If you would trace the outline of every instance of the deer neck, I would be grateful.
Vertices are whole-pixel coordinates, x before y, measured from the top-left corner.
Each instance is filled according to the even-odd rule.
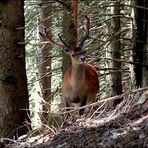
[[[71,75],[72,85],[77,88],[80,86],[82,85],[80,84],[83,84],[85,80],[85,64],[77,64],[73,62],[72,63],[72,68]]]

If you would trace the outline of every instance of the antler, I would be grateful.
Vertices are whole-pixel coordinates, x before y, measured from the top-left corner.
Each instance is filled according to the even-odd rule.
[[[45,27],[43,28],[43,32],[39,32],[40,35],[46,40],[52,42],[52,43],[57,45],[63,48],[65,48],[69,49],[71,47],[67,45],[61,37],[60,35],[59,38],[61,42],[61,43],[58,41],[54,41],[51,37],[51,35],[50,37]]]
[[[85,15],[85,19],[83,23],[83,27],[85,32],[85,34],[82,38],[79,45],[79,48],[82,48],[84,43],[86,40],[87,39],[89,38],[90,22],[90,21],[88,17],[86,16]]]
[[[60,35],[58,35],[60,40],[60,42],[58,41],[54,41],[48,33],[45,27],[43,28],[43,32],[39,32],[40,35],[46,40],[52,42],[52,43],[57,45],[63,48],[70,49],[70,46],[64,41]],[[87,38],[88,40],[89,36],[90,24],[90,21],[88,17],[86,16],[85,15],[85,19],[83,23],[83,27],[85,32],[84,36],[82,37],[79,45],[78,48],[82,49],[83,45]]]
[[[65,44],[65,48],[66,46],[69,50],[70,46],[62,39],[62,37],[58,34],[60,40],[63,44],[64,46]]]

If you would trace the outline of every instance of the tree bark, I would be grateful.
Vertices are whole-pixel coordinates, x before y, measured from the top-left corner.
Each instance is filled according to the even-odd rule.
[[[73,1],[74,0],[69,1],[71,0],[65,0],[65,3],[69,6],[70,10],[70,12],[65,9],[64,8],[63,15],[63,34],[66,42],[71,46],[76,46],[77,44],[77,0]],[[64,76],[64,74],[67,68],[71,63],[70,56],[65,54],[63,51],[62,69],[62,76]]]
[[[52,51],[51,43],[48,43],[48,44],[41,46],[38,51],[38,66],[39,64],[38,71],[38,75],[40,80],[39,82],[41,87],[41,91],[43,100],[45,100],[42,105],[42,109],[43,113],[41,113],[41,120],[43,124],[47,124],[48,122],[48,110],[50,110],[50,106],[46,104],[51,104],[50,102],[52,98],[51,97],[51,77],[52,73],[51,72],[51,49]],[[40,15],[41,13],[40,19],[42,22],[41,24],[47,28],[48,30],[48,32],[51,36],[51,32],[52,20],[50,16],[51,16],[51,7],[52,9],[51,3],[46,0],[41,0],[40,7]]]
[[[27,80],[25,66],[25,56],[24,33],[24,2],[22,1],[16,1],[9,0],[5,1],[1,1],[0,4],[0,60],[0,137],[7,137],[11,138],[15,136],[19,136],[24,134],[29,130],[24,125],[25,121],[30,121],[28,116],[28,112],[29,111],[25,110],[29,108],[28,94],[27,87]]]
[[[146,53],[147,47],[146,43],[147,41],[147,25],[148,25],[147,21],[148,17],[147,14],[148,14],[147,10],[139,8],[135,8],[135,22],[134,39],[133,56],[133,61],[138,64],[135,64],[134,67],[135,79],[136,87],[139,87],[146,86],[145,82],[147,82],[147,75],[148,71],[146,67],[142,67],[141,64],[147,64],[147,51]],[[135,5],[139,6],[144,7],[147,5],[147,1],[143,0],[135,0]]]
[[[110,38],[111,42],[109,48],[108,47],[109,52],[108,54],[112,59],[112,61],[107,62],[108,67],[112,68],[116,71],[112,71],[110,75],[108,76],[107,77],[108,82],[107,89],[107,97],[111,97],[117,95],[122,94],[122,86],[121,71],[120,73],[121,67],[121,62],[116,61],[121,59],[120,38],[120,32],[119,34],[120,28],[120,16],[119,18],[120,12],[120,2],[114,2],[113,13],[111,21],[107,24],[108,28],[108,31],[112,38]],[[115,102],[110,104],[112,105],[114,106],[118,104],[122,101],[122,98],[118,100],[113,101]]]
[[[143,64],[146,65],[147,65],[147,67],[144,67],[143,65],[142,74],[142,87],[144,87],[148,86],[148,14],[148,10],[144,10],[144,36],[145,40],[144,44],[143,59]],[[145,0],[144,3],[144,7],[148,9],[148,2]]]

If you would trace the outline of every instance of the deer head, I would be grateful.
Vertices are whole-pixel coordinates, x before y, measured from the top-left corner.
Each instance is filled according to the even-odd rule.
[[[85,15],[85,19],[83,23],[83,27],[85,32],[84,36],[81,39],[79,45],[75,47],[73,46],[68,45],[62,38],[59,34],[58,37],[59,35],[59,41],[54,41],[48,33],[46,29],[47,28],[43,28],[43,31],[38,33],[46,40],[51,42],[52,43],[57,45],[61,47],[65,50],[66,53],[70,55],[73,62],[79,64],[83,63],[85,60],[85,50],[84,52],[83,47],[84,43],[89,37],[90,21],[88,17],[86,16]]]

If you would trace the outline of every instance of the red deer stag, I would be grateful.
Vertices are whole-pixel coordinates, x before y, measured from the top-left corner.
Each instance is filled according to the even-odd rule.
[[[66,52],[70,55],[71,59],[71,64],[70,66],[65,73],[64,76],[62,83],[62,99],[64,102],[65,107],[81,107],[90,104],[94,102],[99,88],[99,82],[97,72],[95,68],[92,65],[88,64],[85,63],[85,52],[83,49],[84,42],[89,38],[89,35],[90,23],[89,19],[86,15],[83,25],[85,33],[81,40],[80,39],[80,44],[77,46],[76,47],[70,46],[63,40],[61,36],[59,36],[60,42],[59,41],[55,41],[50,37],[45,28],[43,33],[40,32],[40,34],[44,39],[53,43],[65,49],[65,53]],[[82,115],[84,111],[84,109],[81,109],[80,111],[80,115]],[[88,112],[88,109],[85,109],[85,111],[87,110]]]

